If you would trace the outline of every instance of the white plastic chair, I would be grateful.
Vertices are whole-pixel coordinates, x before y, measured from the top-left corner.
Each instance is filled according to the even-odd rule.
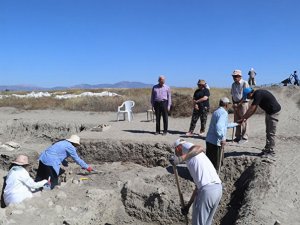
[[[125,114],[127,113],[129,123],[132,119],[133,121],[133,115],[132,108],[134,107],[135,103],[134,101],[129,100],[124,102],[123,102],[121,106],[118,106],[117,119],[118,122],[119,120],[119,115],[122,114],[124,115],[124,121],[125,119]]]

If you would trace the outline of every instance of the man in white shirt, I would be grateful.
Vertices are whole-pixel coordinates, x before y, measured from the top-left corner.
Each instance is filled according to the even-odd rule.
[[[191,158],[181,157],[187,155],[191,151],[195,151],[195,148],[204,149],[199,145],[195,145],[182,139],[178,139],[174,144],[176,157],[186,158],[186,164],[196,186],[196,187],[188,203],[182,210],[182,215],[187,215],[190,207],[193,203],[192,222],[193,225],[212,225],[213,217],[216,211],[222,196],[222,188],[221,181],[213,165],[207,157],[204,152],[199,153]]]
[[[249,86],[248,82],[242,79],[242,74],[241,70],[234,70],[232,74],[232,76],[234,81],[231,88],[231,92],[233,104],[234,114],[234,122],[236,122],[240,120],[248,110],[248,99],[243,99],[243,91],[244,89],[249,87]],[[248,141],[248,135],[247,131],[248,129],[248,125],[247,121],[246,121],[236,128],[235,137],[235,141],[239,143],[240,144],[242,144]]]
[[[256,74],[256,70],[255,72],[254,68],[251,68],[249,72],[248,73],[249,77],[248,82],[250,86],[255,86],[256,84],[255,78]]]

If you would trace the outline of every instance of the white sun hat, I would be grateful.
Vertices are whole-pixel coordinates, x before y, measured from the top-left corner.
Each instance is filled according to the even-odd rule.
[[[29,164],[28,159],[28,157],[24,155],[18,155],[16,159],[14,159],[16,160],[11,163],[15,164],[23,166],[21,165],[27,165]]]
[[[68,141],[75,144],[80,145],[80,137],[77,135],[70,135],[72,136],[68,139],[65,139]]]
[[[242,76],[242,71],[237,69],[233,71],[232,76]]]
[[[229,99],[226,97],[224,97],[220,99],[220,103],[221,102],[229,104],[231,103]]]

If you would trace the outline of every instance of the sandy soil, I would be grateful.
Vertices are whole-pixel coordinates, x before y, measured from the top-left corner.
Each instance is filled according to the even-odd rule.
[[[37,157],[54,139],[67,137],[73,133],[79,134],[82,140],[82,146],[77,152],[100,173],[88,175],[70,160],[61,186],[51,191],[43,191],[37,196],[18,205],[0,209],[0,224],[29,224],[33,225],[48,224],[54,225],[59,224],[107,224],[184,224],[183,219],[179,212],[180,206],[175,180],[167,160],[172,151],[171,144],[179,137],[183,137],[189,126],[190,118],[169,118],[169,132],[168,136],[154,135],[155,123],[148,121],[146,113],[135,114],[132,122],[116,121],[116,113],[108,113],[72,112],[56,110],[45,110],[25,111],[12,108],[0,108],[0,142],[5,145],[9,140],[17,143],[22,147],[13,149],[1,144],[0,176],[5,177],[9,163],[17,154],[24,153],[29,155],[32,162],[31,174],[34,175],[37,164]],[[231,142],[231,130],[228,131],[228,143],[225,150],[225,159],[221,176],[224,194],[214,224],[273,224],[277,220],[284,224],[300,224],[300,202],[299,183],[300,179],[299,154],[300,135],[299,128],[300,122],[299,109],[300,89],[296,87],[276,87],[271,89],[279,101],[282,107],[279,124],[275,162],[263,160],[258,156],[265,143],[264,114],[255,114],[250,120],[250,141],[242,146]],[[190,195],[193,185],[189,180],[184,166],[180,166],[178,170],[181,177],[180,181],[185,199]],[[111,125],[110,129],[102,132],[90,131],[101,124]],[[205,146],[205,140],[193,136],[189,141]],[[0,183],[2,187],[3,179]]]

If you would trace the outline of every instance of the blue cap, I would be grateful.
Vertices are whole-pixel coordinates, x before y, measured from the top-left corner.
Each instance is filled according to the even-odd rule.
[[[244,88],[243,91],[243,100],[245,100],[246,99],[248,94],[252,92],[254,90],[252,88],[248,87],[249,88]]]

